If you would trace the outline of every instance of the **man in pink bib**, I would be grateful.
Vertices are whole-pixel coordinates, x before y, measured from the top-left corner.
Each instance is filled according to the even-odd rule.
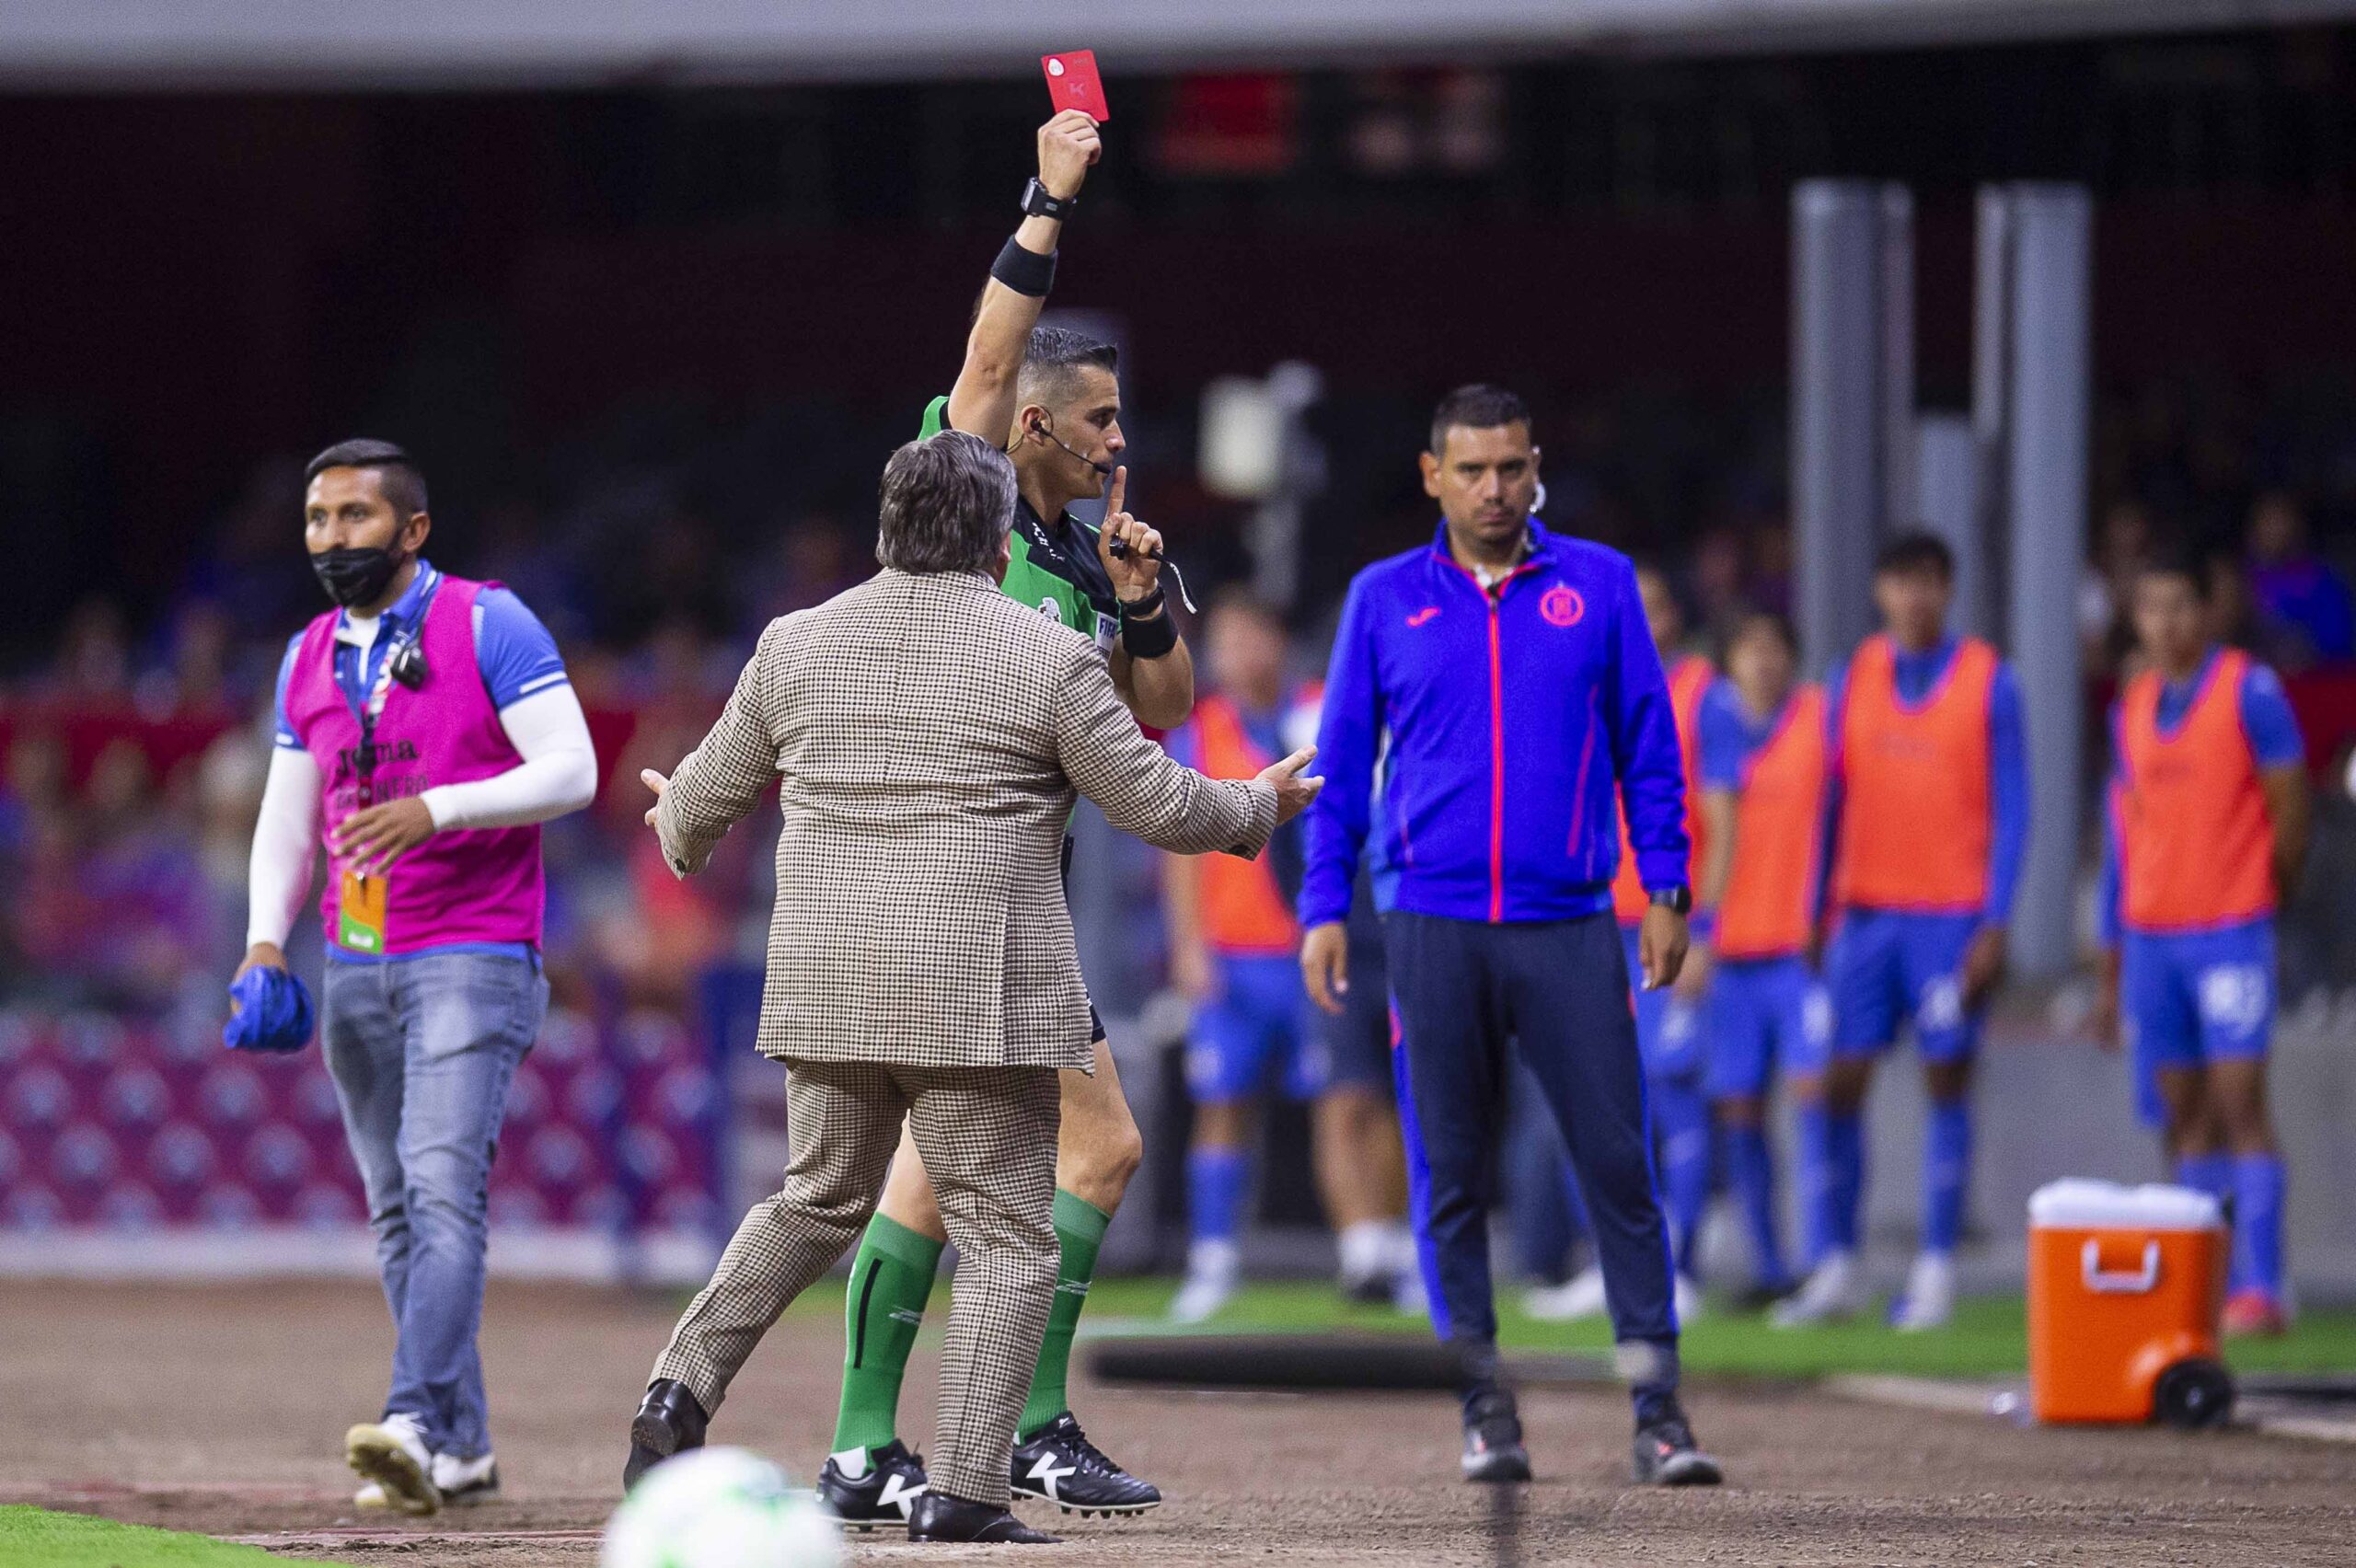
[[[352,440],[327,449],[307,465],[305,534],[315,573],[336,605],[291,640],[278,679],[276,742],[252,849],[248,951],[238,972],[286,966],[283,945],[306,895],[319,843],[330,858],[321,905],[327,945],[320,1034],[377,1240],[380,1274],[398,1335],[383,1416],[350,1429],[346,1458],[365,1480],[359,1504],[431,1515],[446,1499],[479,1499],[498,1490],[476,1340],[483,1297],[486,1183],[514,1069],[534,1041],[548,1001],[539,956],[544,890],[538,824],[587,805],[596,789],[595,763],[584,718],[548,629],[504,587],[447,576],[420,556],[431,528],[423,477],[406,453],[387,442]]]

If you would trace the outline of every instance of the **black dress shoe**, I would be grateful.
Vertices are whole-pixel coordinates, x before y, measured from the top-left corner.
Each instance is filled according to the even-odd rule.
[[[685,1385],[673,1379],[658,1379],[651,1384],[630,1424],[630,1450],[624,1472],[625,1492],[634,1486],[648,1469],[679,1452],[704,1446],[709,1416]]]
[[[1058,1544],[1062,1539],[1030,1528],[1006,1509],[950,1496],[938,1491],[929,1491],[916,1500],[908,1520],[908,1539],[912,1541],[1037,1544]]]

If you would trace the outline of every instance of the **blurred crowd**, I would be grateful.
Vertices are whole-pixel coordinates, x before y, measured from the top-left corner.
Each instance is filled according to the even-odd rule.
[[[732,956],[756,960],[771,867],[757,834],[741,834],[710,876],[684,885],[667,874],[641,826],[641,766],[671,767],[715,716],[758,628],[775,615],[822,600],[872,571],[868,530],[854,503],[823,508],[785,477],[805,442],[782,431],[734,431],[684,448],[642,436],[549,457],[551,502],[436,492],[445,525],[427,553],[463,573],[507,582],[557,633],[598,744],[605,785],[595,807],[549,830],[550,974],[560,995],[587,1005],[594,986],[656,1006],[680,1006],[701,971]],[[264,462],[197,545],[167,606],[139,625],[113,597],[88,597],[57,628],[45,654],[0,688],[0,877],[15,894],[0,909],[0,999],[157,1017],[181,1009],[218,1013],[222,986],[243,947],[247,850],[268,756],[267,716],[284,640],[324,605],[300,554],[298,462]],[[2097,424],[2095,470],[2102,487],[2079,604],[2091,687],[2108,688],[2126,648],[2122,588],[2139,560],[2165,539],[2200,540],[2236,637],[2291,675],[2356,663],[2356,615],[2345,558],[2356,541],[2356,436],[2294,421],[2291,434],[2222,434],[2176,413],[2113,409]],[[1789,608],[1794,564],[1770,417],[1542,404],[1550,486],[1544,513],[1555,525],[1665,558],[1704,636],[1742,605]],[[1320,631],[1346,575],[1366,560],[1427,537],[1431,515],[1383,420],[1344,407],[1317,416],[1331,479],[1309,513],[1295,673],[1316,674]],[[1160,478],[1156,518],[1197,575],[1196,595],[1245,570],[1243,510],[1211,499],[1184,477],[1185,422],[1165,418],[1136,445]],[[1161,942],[1148,920],[1123,966],[1152,986]],[[864,444],[837,432],[822,444],[837,467]],[[2296,475],[2300,486],[2251,486],[2249,474]]]

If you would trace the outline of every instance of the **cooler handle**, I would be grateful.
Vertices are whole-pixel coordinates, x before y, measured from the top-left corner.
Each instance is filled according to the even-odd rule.
[[[2160,1274],[2161,1248],[2156,1240],[2149,1240],[2144,1244],[2141,1271],[2104,1271],[2100,1265],[2100,1243],[2091,1237],[2085,1242],[2082,1251],[2082,1275],[2085,1288],[2093,1292],[2106,1294],[2143,1294],[2154,1289]]]

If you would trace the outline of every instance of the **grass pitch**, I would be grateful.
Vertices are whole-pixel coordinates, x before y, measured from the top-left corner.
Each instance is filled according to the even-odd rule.
[[[226,1543],[207,1537],[121,1523],[79,1514],[56,1512],[28,1505],[0,1505],[0,1568],[332,1568],[318,1560],[278,1557],[256,1548]]]
[[[2026,1320],[2020,1296],[1974,1297],[1959,1302],[1953,1325],[1942,1332],[1900,1334],[1875,1316],[1805,1329],[1777,1330],[1760,1315],[1740,1315],[1720,1306],[1683,1326],[1680,1357],[1688,1372],[1767,1378],[1807,1378],[1838,1374],[1894,1374],[1955,1378],[2027,1376]],[[1248,1285],[1202,1332],[1331,1332],[1339,1329],[1427,1333],[1424,1320],[1384,1309],[1348,1306],[1323,1283],[1289,1282]],[[2243,1373],[2356,1373],[2356,1309],[2332,1309],[2302,1312],[2292,1331],[2280,1339],[2227,1341],[2226,1359]],[[1161,1279],[1114,1279],[1096,1282],[1080,1332],[1171,1332],[1162,1318],[1175,1286]],[[1519,1311],[1519,1292],[1500,1291],[1500,1341],[1507,1348],[1538,1351],[1609,1350],[1609,1326],[1600,1319],[1572,1323],[1538,1322]]]
[[[1946,1331],[1900,1334],[1874,1314],[1842,1323],[1787,1330],[1774,1328],[1763,1315],[1737,1313],[1721,1303],[1683,1327],[1680,1359],[1690,1373],[1775,1379],[1807,1379],[1846,1373],[1958,1378],[2027,1377],[2026,1310],[2020,1295],[1966,1297]],[[1348,1331],[1422,1334],[1430,1332],[1423,1318],[1347,1303],[1325,1282],[1289,1281],[1247,1284],[1215,1319],[1191,1329],[1178,1329],[1165,1320],[1177,1283],[1167,1278],[1125,1277],[1096,1280],[1080,1329],[1082,1337],[1131,1332],[1271,1333]],[[2226,1361],[2238,1373],[2356,1375],[2356,1309],[2341,1307],[2301,1311],[2292,1331],[2281,1338],[2226,1341]],[[1500,1342],[1507,1349],[1553,1352],[1610,1349],[1610,1329],[1603,1320],[1562,1323],[1534,1321],[1520,1310],[1519,1290],[1499,1290]],[[792,1313],[841,1316],[842,1282],[829,1279],[805,1295]],[[928,1313],[927,1332],[937,1339],[945,1313]]]

